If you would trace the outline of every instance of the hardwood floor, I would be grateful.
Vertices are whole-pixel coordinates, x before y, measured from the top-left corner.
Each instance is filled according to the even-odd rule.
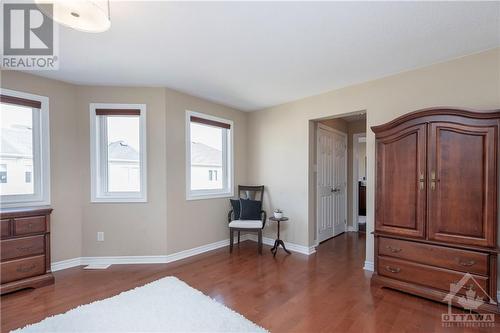
[[[246,241],[235,247],[232,255],[224,248],[170,264],[132,265],[114,265],[106,270],[84,271],[81,267],[55,272],[56,283],[50,286],[8,294],[1,297],[1,327],[3,332],[39,321],[48,316],[64,312],[79,305],[106,298],[165,276],[175,276],[238,312],[258,324],[273,332],[468,332],[473,330],[461,328],[442,328],[441,323],[441,314],[447,312],[447,306],[403,293],[370,285],[370,273],[362,269],[365,257],[365,239],[363,234],[345,233],[320,245],[317,253],[309,257],[295,253],[288,256],[280,249],[275,259],[266,245],[262,256],[257,255],[257,243]],[[496,321],[496,328],[482,328],[483,332],[499,332],[500,322]]]

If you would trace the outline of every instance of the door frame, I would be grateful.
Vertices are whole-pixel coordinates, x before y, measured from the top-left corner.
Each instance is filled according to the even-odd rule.
[[[353,210],[352,215],[352,223],[353,231],[358,232],[359,230],[359,226],[358,222],[359,218],[359,188],[358,184],[359,178],[359,163],[360,163],[358,155],[359,151],[358,146],[359,138],[366,138],[366,132],[361,133],[357,133],[353,134],[353,159],[352,168],[353,166],[352,173],[352,201],[353,205],[352,206]]]
[[[317,166],[318,165],[319,147],[319,128],[339,135],[343,137],[345,146],[345,189],[346,193],[345,198],[345,212],[346,216],[345,231],[343,232],[347,232],[347,213],[348,207],[347,203],[348,199],[347,190],[347,183],[348,179],[347,175],[348,167],[348,154],[347,150],[348,146],[348,134],[344,132],[340,131],[318,122],[317,124],[315,137],[316,143],[316,157],[315,161],[316,169],[315,183],[316,189],[316,233],[316,246],[320,245],[319,244],[319,225],[318,221],[319,211],[319,195],[318,178],[319,170]]]

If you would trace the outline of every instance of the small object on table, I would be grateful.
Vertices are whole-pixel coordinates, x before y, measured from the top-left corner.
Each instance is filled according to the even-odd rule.
[[[284,242],[280,239],[280,222],[284,222],[289,220],[289,218],[287,217],[275,218],[274,216],[269,218],[270,222],[271,221],[277,222],[277,238],[271,251],[273,254],[273,256],[276,256],[277,251],[280,245],[281,245],[286,253],[291,254],[291,252],[290,251],[286,249]]]

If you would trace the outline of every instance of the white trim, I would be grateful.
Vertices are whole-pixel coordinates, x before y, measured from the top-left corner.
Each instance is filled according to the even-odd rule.
[[[358,230],[353,226],[348,226],[347,228],[347,232],[357,232]]]
[[[33,164],[34,194],[30,195],[10,195],[2,196],[0,203],[1,208],[12,207],[21,207],[44,206],[50,205],[51,201],[50,194],[50,139],[49,116],[49,98],[47,97],[24,92],[1,88],[0,93],[5,95],[38,101],[42,104],[36,117],[33,110],[33,135],[39,136],[37,141],[34,137],[33,144]]]
[[[126,264],[163,264],[183,259],[217,249],[229,245],[229,238],[221,241],[216,242],[168,255],[135,256],[110,256],[88,257],[80,257],[51,263],[51,270],[56,271],[83,265],[103,265]]]
[[[196,200],[220,198],[229,198],[234,196],[234,123],[232,120],[221,118],[214,116],[193,111],[186,110],[185,129],[186,155],[185,159],[186,187],[186,200]],[[226,150],[227,154],[223,154],[223,164],[227,166],[223,168],[223,184],[226,183],[222,190],[202,190],[192,191],[190,186],[191,182],[191,149],[190,120],[190,116],[194,116],[223,123],[230,125],[229,135],[228,140],[223,140],[223,151]],[[227,177],[224,172],[228,173]]]
[[[147,125],[146,104],[125,104],[103,103],[90,103],[89,107],[90,119],[90,159],[91,181],[91,203],[120,203],[147,202]],[[140,153],[141,190],[138,192],[108,192],[102,187],[106,182],[107,175],[101,175],[101,163],[100,159],[102,147],[99,137],[97,118],[95,110],[99,108],[112,109],[140,109],[139,121],[140,149]]]
[[[74,258],[51,263],[51,271],[53,271],[53,272],[66,269],[82,265],[82,257],[76,257],[78,258]]]
[[[311,255],[315,253],[316,251],[316,247],[314,246],[310,246],[310,247],[297,244],[288,242],[284,242],[288,250],[302,254],[307,255]],[[258,235],[252,234],[246,234],[248,235],[244,235],[243,240],[250,240],[256,242],[258,241],[257,236]],[[263,244],[271,246],[273,246],[275,242],[275,239],[270,238],[266,237],[263,237]]]
[[[374,272],[374,262],[372,261],[368,261],[368,260],[364,262],[364,266],[363,268],[364,270]]]
[[[224,247],[229,246],[229,239],[224,240],[204,245],[194,248],[167,255],[135,256],[110,256],[88,257],[79,257],[51,263],[51,269],[53,272],[83,265],[104,265],[127,264],[164,264],[180,260],[207,252]],[[315,247],[310,247],[299,245],[293,243],[285,242],[287,249],[301,254],[310,255],[316,252]],[[257,241],[256,235],[242,235],[240,240],[243,241],[248,240]],[[267,245],[274,245],[274,239],[263,237],[263,243]]]
[[[358,143],[363,141],[360,141],[363,137],[366,143],[366,133],[354,133],[353,136],[353,156],[352,154],[353,160],[352,166],[353,168],[352,173],[353,177],[352,182],[353,186],[352,197],[352,201],[353,205],[352,206],[353,210],[352,215],[352,226],[355,230],[353,231],[359,231],[359,226],[358,222],[359,218],[359,188],[358,184],[359,178],[359,160],[358,155],[359,151],[358,147]]]

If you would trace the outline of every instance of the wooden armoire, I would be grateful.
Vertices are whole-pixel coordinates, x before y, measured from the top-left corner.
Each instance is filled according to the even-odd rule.
[[[449,292],[451,283],[465,282],[451,302],[459,307],[458,298],[471,289],[486,302],[477,310],[499,312],[496,302],[497,286],[497,223],[499,144],[500,110],[485,112],[447,108],[434,108],[412,112],[383,125],[371,127],[376,136],[375,223],[375,272],[372,279],[383,286],[443,302]],[[474,279],[462,279],[465,273],[470,273]]]

